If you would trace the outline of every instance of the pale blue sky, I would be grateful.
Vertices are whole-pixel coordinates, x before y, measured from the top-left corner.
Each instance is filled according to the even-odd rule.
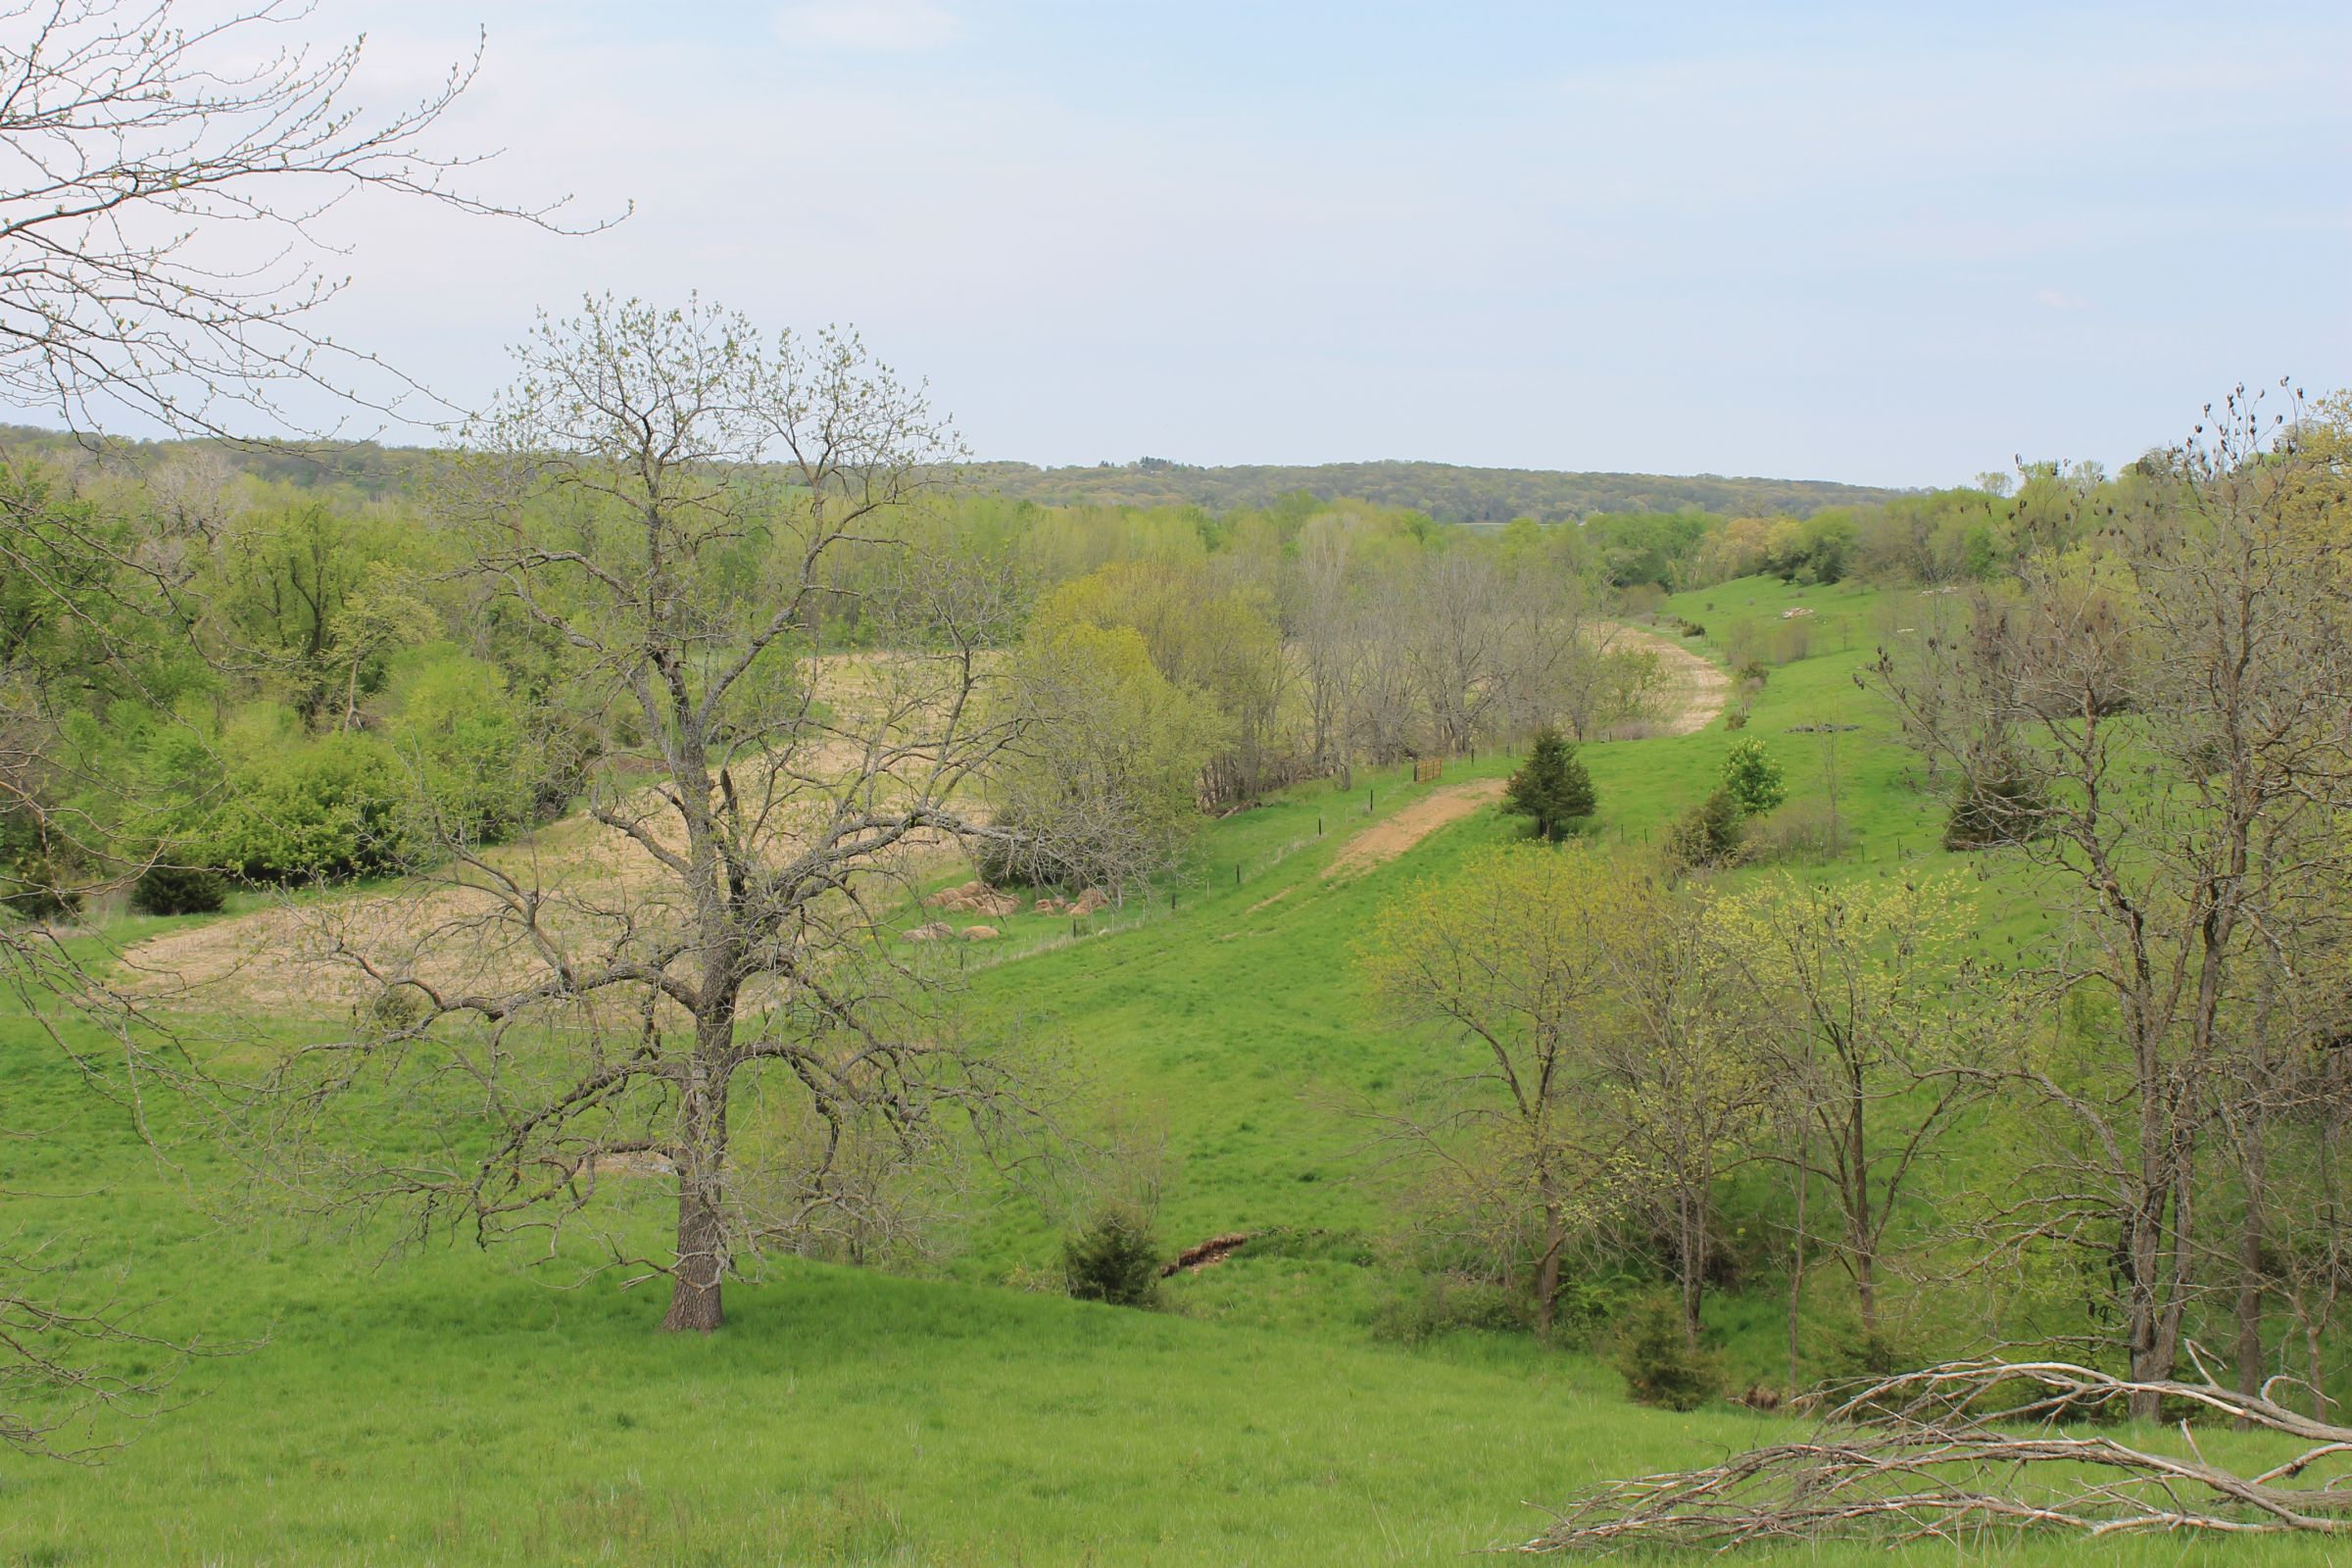
[[[2352,380],[2352,4],[2194,5],[1091,4],[958,0],[654,5],[584,0],[325,0],[318,26],[368,30],[387,91],[489,30],[488,67],[456,133],[508,149],[488,179],[504,193],[576,190],[590,212],[638,204],[619,229],[578,241],[374,206],[348,215],[357,281],[337,324],[463,401],[486,393],[532,310],[602,287],[667,301],[694,287],[776,325],[854,320],[904,370],[926,375],[978,453],[1058,464],[1153,455],[1205,464],[1411,458],[1531,466],[1760,473],[1941,484],[2025,455],[2122,461],[2176,435],[2231,382],[2294,374],[2317,388]]]

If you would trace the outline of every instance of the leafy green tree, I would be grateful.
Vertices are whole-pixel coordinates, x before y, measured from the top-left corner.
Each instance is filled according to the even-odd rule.
[[[1596,792],[1575,747],[1548,725],[1536,734],[1527,762],[1509,780],[1504,799],[1504,810],[1533,817],[1538,836],[1555,841],[1571,833],[1596,810]]]
[[[1757,816],[1771,811],[1784,802],[1788,794],[1782,768],[1770,757],[1763,741],[1747,737],[1735,743],[1727,754],[1722,770],[1722,788],[1742,816]]]
[[[1579,845],[1553,856],[1490,850],[1469,864],[1459,882],[1425,884],[1383,912],[1363,955],[1371,993],[1397,1021],[1440,1026],[1424,1037],[1441,1084],[1384,1119],[1394,1136],[1428,1159],[1423,1200],[1441,1211],[1432,1218],[1498,1267],[1505,1286],[1532,1291],[1534,1327],[1541,1338],[1551,1334],[1571,1236],[1595,1213],[1594,1179],[1603,1166],[1607,1140],[1586,1124],[1596,1094],[1591,1058],[1609,984],[1610,958],[1628,917],[1627,866]]]
[[[1170,683],[1154,666],[1141,633],[1127,626],[1102,627],[1082,623],[1031,630],[1007,670],[1009,721],[1022,724],[1025,738],[995,784],[997,825],[1005,835],[989,843],[980,865],[989,877],[1037,884],[1100,885],[1116,895],[1177,867],[1202,821],[1198,798],[1201,772],[1226,736],[1226,726],[1204,695]]]

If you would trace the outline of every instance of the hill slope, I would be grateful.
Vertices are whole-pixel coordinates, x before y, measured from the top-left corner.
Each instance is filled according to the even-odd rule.
[[[1349,498],[1419,511],[1440,521],[1478,524],[1528,516],[1544,521],[1573,520],[1598,512],[1672,512],[1690,508],[1724,514],[1810,514],[1828,506],[1881,504],[1901,491],[1816,480],[1472,467],[1430,462],[1375,462],[1314,466],[1193,466],[1147,459],[1128,465],[1049,468],[1011,461],[970,464],[958,477],[972,490],[1049,505],[1120,506],[1196,506],[1214,513],[1265,507],[1301,492],[1323,501]],[[135,465],[155,464],[181,454],[212,453],[230,466],[278,483],[344,486],[370,499],[398,495],[434,475],[446,456],[437,450],[356,442],[239,447],[213,441],[124,442],[109,444]],[[62,451],[76,444],[73,436],[34,427],[0,424],[0,450]]]
[[[1690,509],[1732,514],[1810,514],[1829,506],[1884,503],[1901,491],[1816,480],[1476,467],[1430,462],[1384,461],[1314,466],[1193,466],[1147,459],[1128,465],[1050,468],[1010,463],[976,464],[969,472],[974,487],[1011,497],[1057,505],[1194,505],[1211,512],[1266,507],[1301,491],[1325,502],[1345,497],[1416,510],[1446,522],[1498,523],[1523,515],[1545,521],[1573,520],[1600,512],[1671,512]]]

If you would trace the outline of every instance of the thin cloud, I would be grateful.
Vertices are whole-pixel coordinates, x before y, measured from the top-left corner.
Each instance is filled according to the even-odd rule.
[[[2086,303],[2082,296],[2054,288],[2045,287],[2036,291],[2034,298],[2035,304],[2047,310],[2066,311],[2082,310]]]
[[[928,49],[950,42],[960,31],[957,18],[946,7],[923,0],[819,0],[786,7],[775,18],[776,32],[788,42],[857,50],[892,51]]]

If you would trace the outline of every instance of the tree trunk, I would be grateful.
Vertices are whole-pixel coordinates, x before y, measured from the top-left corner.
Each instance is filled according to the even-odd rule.
[[[1701,1309],[1706,1262],[1705,1217],[1703,1206],[1686,1195],[1681,1202],[1682,1300],[1685,1336],[1688,1348],[1695,1353],[1700,1348],[1702,1326]]]
[[[1556,1315],[1556,1298],[1560,1283],[1562,1254],[1565,1247],[1565,1228],[1560,1209],[1556,1203],[1547,1202],[1545,1206],[1545,1247],[1539,1271],[1535,1308],[1535,1325],[1538,1336],[1546,1342],[1551,1339]]]
[[[1790,1270],[1787,1317],[1788,1387],[1792,1397],[1800,1388],[1800,1317],[1804,1270],[1804,1249],[1809,1171],[1802,1161],[1807,1151],[1800,1142],[1794,1226],[1791,1236]]]
[[[2239,1230],[2235,1311],[2237,1383],[2239,1393],[2250,1399],[2261,1396],[2265,1361],[2262,1318],[2264,1288],[2262,1273],[2264,1219],[2261,1127],[2258,1122],[2252,1131],[2245,1175],[2245,1207]],[[2236,1425],[2242,1430],[2252,1427],[2251,1419],[2241,1417]]]
[[[698,1181],[680,1172],[680,1203],[672,1298],[661,1328],[666,1332],[713,1332],[724,1322],[721,1289],[725,1261],[723,1221],[717,1210],[709,1202]]]

